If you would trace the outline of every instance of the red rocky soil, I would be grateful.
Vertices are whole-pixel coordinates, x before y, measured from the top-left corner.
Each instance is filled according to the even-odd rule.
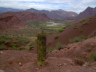
[[[96,37],[94,38],[88,39],[81,42],[70,44],[67,45],[67,46],[60,50],[55,50],[51,52],[47,53],[46,58],[46,66],[44,67],[38,67],[37,64],[37,54],[32,52],[33,51],[29,52],[25,52],[24,50],[20,51],[16,50],[4,50],[0,51],[0,69],[5,71],[6,72],[96,72],[96,61],[87,61],[88,58],[90,58],[90,52],[92,51],[96,51]],[[79,56],[83,57],[84,61],[83,59],[83,62],[77,59],[78,56],[79,58]]]

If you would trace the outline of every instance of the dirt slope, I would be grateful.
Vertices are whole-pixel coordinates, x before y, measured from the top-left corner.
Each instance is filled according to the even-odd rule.
[[[59,33],[55,33],[51,35],[50,34],[47,38],[47,45],[48,43],[47,48],[51,47],[55,47],[58,42],[62,43],[63,44],[68,44],[69,43],[69,39],[73,39],[75,37],[83,35],[88,37],[89,36],[95,36],[96,34],[96,15],[91,18],[93,19],[88,18],[84,19],[86,20],[81,23],[79,21],[78,23],[73,25],[66,28],[65,29],[63,32]],[[54,39],[54,35],[59,35],[59,38],[58,39]],[[85,23],[89,23],[87,24],[82,27],[82,25]],[[77,26],[77,29],[74,29],[75,25]],[[83,31],[81,34],[80,30],[84,30]],[[90,20],[91,20],[91,21],[90,22]],[[50,43],[52,44],[49,44]]]
[[[2,50],[2,53],[0,50],[0,69],[5,71],[6,72],[96,72],[96,61],[90,61],[92,62],[85,60],[88,59],[90,56],[90,52],[92,51],[96,51],[96,37],[94,38],[90,38],[92,39],[85,40],[81,42],[76,43],[67,45],[67,46],[60,50],[57,50],[47,53],[46,60],[46,66],[44,67],[38,67],[37,64],[37,55],[36,53],[28,52],[13,50]],[[82,56],[84,58],[84,62],[81,61],[77,59],[78,56]]]

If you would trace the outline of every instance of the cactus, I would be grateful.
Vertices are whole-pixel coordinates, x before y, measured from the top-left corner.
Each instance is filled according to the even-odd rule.
[[[46,35],[43,31],[43,30],[40,32],[39,33],[37,36],[37,48],[38,58],[37,65],[40,66],[45,66],[46,53]]]

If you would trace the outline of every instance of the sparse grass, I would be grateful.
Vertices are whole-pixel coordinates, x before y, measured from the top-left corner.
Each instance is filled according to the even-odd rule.
[[[29,50],[31,50],[35,47],[33,46],[31,46],[30,45]]]
[[[64,31],[64,29],[59,29],[58,32],[60,32]]]
[[[92,19],[92,16],[88,17],[91,19]]]
[[[84,21],[85,21],[85,19],[81,20]]]
[[[91,21],[90,19],[89,21]]]
[[[76,37],[73,39],[69,39],[69,42],[72,43],[78,42],[89,38],[85,36],[79,36],[81,37]]]
[[[23,43],[29,43],[31,41],[27,40],[23,40]]]
[[[96,51],[91,51],[90,56],[90,61],[96,61]]]
[[[0,45],[0,50],[5,50],[6,49],[6,45],[5,47],[2,43],[2,45]]]
[[[10,41],[6,41],[3,43],[8,44],[10,43]]]
[[[33,46],[36,42],[37,41],[33,42],[32,43],[27,46],[29,46],[29,50],[33,49],[35,47]]]
[[[59,42],[55,45],[57,46],[53,49],[53,47],[51,47],[47,49],[46,48],[46,52],[50,52],[54,50],[59,50],[63,48],[63,47],[67,45],[65,43],[64,45]]]
[[[16,40],[16,41],[13,42],[16,43],[20,42],[20,40]]]
[[[74,28],[74,29],[78,29],[76,24]]]
[[[83,61],[83,58],[81,57],[77,57],[78,60]]]
[[[54,35],[54,37],[56,40],[59,36],[60,35]]]
[[[84,31],[82,30],[78,31],[81,33]]]
[[[66,25],[62,28],[64,29],[68,27],[69,26],[71,25]]]
[[[64,46],[66,46],[58,42],[56,45],[55,50],[59,50]]]
[[[89,24],[87,22],[85,23],[82,24],[84,25]]]
[[[20,46],[22,47],[18,47],[19,50],[25,49],[25,46]]]
[[[82,21],[79,22],[82,23]]]
[[[50,32],[46,35],[49,35],[55,32]]]
[[[50,48],[46,49],[46,52],[50,52],[54,50],[51,46]]]
[[[4,39],[1,39],[0,42],[1,45],[4,41]]]
[[[81,26],[83,27],[85,25],[82,24]]]
[[[12,44],[9,46],[14,47],[18,46],[16,45],[18,44]]]
[[[88,22],[84,23],[81,25],[82,27],[87,24],[89,23],[86,23]]]
[[[35,44],[37,42],[32,42],[32,43],[27,46],[31,46]]]

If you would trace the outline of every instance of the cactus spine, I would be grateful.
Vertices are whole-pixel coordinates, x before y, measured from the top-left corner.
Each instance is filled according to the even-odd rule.
[[[40,66],[45,66],[46,53],[46,35],[43,31],[43,30],[40,32],[39,33],[37,36],[37,48],[38,58],[37,65]]]

